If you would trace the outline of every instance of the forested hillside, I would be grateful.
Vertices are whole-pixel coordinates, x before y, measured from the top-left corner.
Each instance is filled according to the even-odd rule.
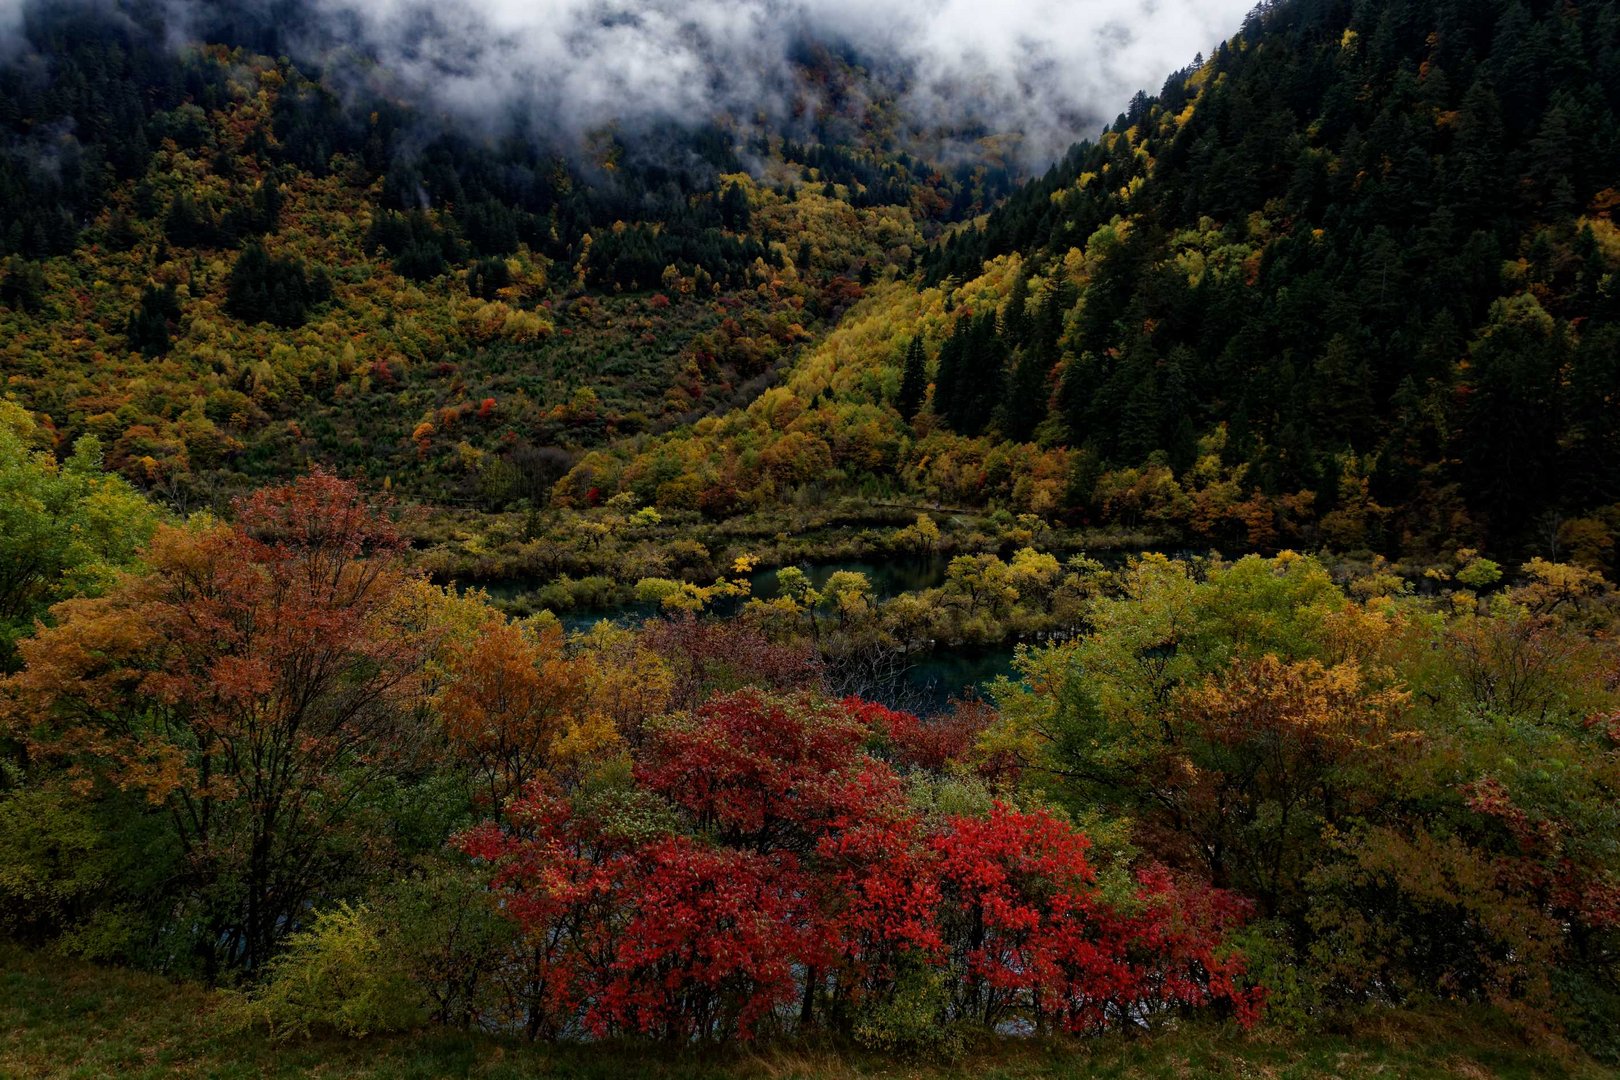
[[[21,50],[0,67],[0,116],[8,141],[0,160],[0,315],[7,393],[49,421],[64,442],[94,433],[119,471],[177,505],[195,505],[316,461],[434,500],[486,507],[541,503],[575,451],[745,401],[877,278],[909,263],[940,224],[977,211],[1010,188],[1008,170],[972,162],[945,174],[900,147],[878,101],[845,115],[843,102],[881,92],[844,59],[823,50],[802,56],[804,76],[820,93],[791,130],[743,130],[721,116],[683,127],[604,129],[583,146],[491,119],[485,131],[416,103],[257,52],[278,45],[274,26],[315,14],[284,5],[275,24],[253,17],[255,5],[210,5],[190,45],[163,4],[27,4]],[[364,55],[321,54],[331,71],[365,65]]]
[[[1618,24],[1613,4],[1266,4],[1226,43],[977,222],[1013,185],[993,156],[943,172],[907,152],[876,83],[847,54],[811,50],[799,59],[819,95],[794,129],[778,133],[721,119],[685,130],[611,129],[569,148],[512,128],[494,136],[253,50],[279,44],[271,28],[226,6],[198,32],[220,44],[170,49],[157,6],[118,20],[92,5],[31,8],[27,53],[4,67],[4,308],[8,392],[71,441],[95,433],[116,469],[177,505],[197,505],[316,460],[433,502],[490,510],[589,507],[624,489],[644,504],[724,518],[837,494],[896,496],[1159,532],[1231,549],[1303,544],[1426,556],[1456,542],[1610,559],[1620,502],[1616,346]],[[807,351],[854,306],[858,344]],[[711,412],[720,426],[682,427]]]
[[[1172,77],[1158,97],[1138,96],[1112,128],[930,255],[922,284],[887,294],[856,315],[879,332],[864,349],[803,367],[792,382],[798,419],[773,425],[755,409],[689,449],[680,438],[635,461],[624,482],[656,499],[639,477],[662,458],[745,489],[769,482],[770,446],[787,437],[827,445],[853,481],[893,486],[954,504],[993,504],[1080,520],[1155,522],[1223,547],[1302,543],[1422,554],[1461,539],[1608,558],[1620,499],[1620,283],[1620,234],[1611,218],[1620,201],[1620,8],[1611,3],[1296,0],[1262,5],[1214,56]],[[1060,485],[1031,483],[1031,458]]]

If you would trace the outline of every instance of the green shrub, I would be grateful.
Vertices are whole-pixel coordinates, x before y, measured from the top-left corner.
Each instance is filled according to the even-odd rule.
[[[278,1039],[307,1037],[317,1033],[334,1033],[354,1038],[413,1029],[426,1019],[422,993],[409,977],[398,950],[383,927],[364,906],[342,905],[317,915],[313,926],[288,938],[286,951],[272,962],[265,982],[244,999],[242,1017],[249,1024],[262,1024]]]
[[[1620,988],[1616,985],[1615,972],[1570,966],[1555,974],[1554,981],[1564,1007],[1563,1021],[1566,1031],[1575,1042],[1594,1057],[1610,1065],[1620,1064]]]
[[[1289,927],[1278,920],[1262,920],[1251,924],[1234,935],[1232,943],[1247,959],[1247,973],[1252,982],[1266,987],[1265,1020],[1268,1025],[1295,1032],[1309,1032],[1316,1029],[1324,1004],[1321,972],[1301,961],[1291,943]]]
[[[854,1024],[856,1042],[872,1050],[939,1059],[949,1059],[960,1055],[965,1046],[961,1027],[943,1020],[948,1003],[947,972],[920,962],[901,972],[891,992],[882,998],[869,1002]]]
[[[113,865],[100,825],[88,804],[62,789],[39,787],[15,790],[0,798],[0,931],[36,942],[56,937],[85,918],[108,884]]]
[[[415,874],[391,886],[379,900],[375,917],[389,927],[390,945],[411,981],[421,990],[434,1022],[466,1028],[475,1026],[498,1007],[496,977],[516,938],[516,926],[499,914],[491,901],[485,877],[462,863],[443,857],[424,859]]]

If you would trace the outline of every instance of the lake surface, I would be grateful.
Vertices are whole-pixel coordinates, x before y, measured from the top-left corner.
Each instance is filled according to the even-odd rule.
[[[996,678],[1013,675],[1014,650],[1010,647],[986,650],[964,651],[940,650],[921,657],[905,672],[900,693],[888,695],[895,699],[884,703],[928,713],[943,712],[952,700],[971,696]]]
[[[907,658],[882,686],[868,690],[866,695],[888,706],[930,714],[945,710],[953,699],[971,697],[996,678],[1013,675],[1014,643],[997,646],[948,647]],[[950,556],[939,554],[795,564],[806,574],[812,588],[821,589],[839,571],[863,574],[871,584],[873,597],[880,601],[940,587],[945,582]],[[566,634],[585,632],[603,621],[630,628],[660,614],[656,605],[635,602],[606,607],[553,610]],[[511,602],[527,598],[549,583],[529,576],[469,583],[468,587],[484,589],[492,600]],[[749,578],[752,597],[770,601],[780,596],[779,567],[756,570]],[[1106,566],[1122,566],[1137,553],[1131,550],[1102,550],[1089,553]],[[742,604],[734,600],[717,604],[710,614],[721,619],[735,614]],[[1061,561],[1078,552],[1059,549],[1052,551]],[[1172,550],[1173,557],[1192,558],[1201,553]]]

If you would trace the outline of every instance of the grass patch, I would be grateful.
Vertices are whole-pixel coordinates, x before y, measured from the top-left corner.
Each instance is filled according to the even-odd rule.
[[[523,1078],[706,1080],[759,1077],[769,1080],[856,1080],[860,1078],[1059,1080],[1066,1078],[1360,1078],[1599,1078],[1616,1073],[1531,1044],[1486,1010],[1452,1010],[1367,1016],[1343,1034],[1301,1035],[1198,1025],[1141,1039],[1114,1038],[1082,1043],[999,1043],[950,1066],[907,1063],[884,1057],[789,1049],[701,1054],[629,1046],[547,1047],[487,1036],[442,1032],[356,1041],[326,1040],[278,1044],[257,1033],[230,1032],[219,1018],[220,998],[198,985],[173,983],[153,975],[81,964],[0,943],[0,1078],[312,1077],[408,1080],[446,1077]]]

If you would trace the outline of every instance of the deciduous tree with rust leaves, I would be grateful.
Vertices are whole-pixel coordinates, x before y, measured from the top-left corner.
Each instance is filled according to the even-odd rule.
[[[138,793],[165,814],[180,859],[164,900],[180,909],[174,928],[208,973],[237,965],[251,970],[270,958],[280,938],[371,855],[361,820],[368,790],[417,766],[426,720],[418,690],[431,636],[405,616],[412,575],[400,564],[401,534],[351,484],[318,472],[287,487],[262,490],[237,506],[235,522],[161,527],[144,554],[146,573],[124,577],[102,597],[66,601],[53,611],[54,624],[20,646],[24,669],[6,684],[6,724],[25,746],[30,768],[59,768],[87,798],[103,786]]]

